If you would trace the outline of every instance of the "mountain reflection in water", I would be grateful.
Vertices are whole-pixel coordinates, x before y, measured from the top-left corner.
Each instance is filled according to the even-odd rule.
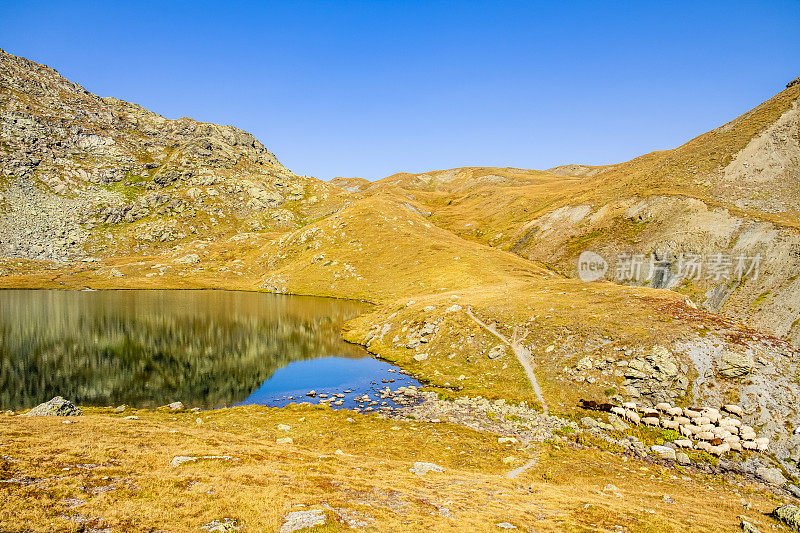
[[[40,290],[1,290],[0,295],[0,409],[23,409],[60,395],[82,405],[115,405],[123,403],[140,407],[152,407],[179,400],[188,406],[213,407],[232,405],[248,397],[278,369],[294,361],[327,356],[366,357],[363,348],[345,343],[339,334],[342,323],[367,309],[367,304],[323,298],[226,291],[149,290],[83,292]]]

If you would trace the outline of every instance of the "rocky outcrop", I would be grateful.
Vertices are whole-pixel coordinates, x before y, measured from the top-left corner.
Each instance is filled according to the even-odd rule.
[[[35,407],[26,413],[25,416],[78,416],[82,415],[82,410],[69,401],[59,396],[57,396],[52,399]]]
[[[332,188],[320,181],[293,175],[252,135],[234,127],[198,122],[189,118],[170,120],[129,102],[97,96],[60,76],[54,69],[0,51],[0,214],[0,256],[67,261],[88,255],[97,256],[155,248],[167,243],[209,231],[211,226],[222,225],[234,234],[242,225],[250,228],[289,227],[302,222],[309,209],[317,213]],[[146,228],[152,225],[173,227],[167,234]]]

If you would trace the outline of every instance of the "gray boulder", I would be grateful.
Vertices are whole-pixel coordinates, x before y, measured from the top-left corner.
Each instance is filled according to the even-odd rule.
[[[675,450],[667,446],[655,445],[651,446],[651,451],[658,456],[663,459],[674,461],[676,460],[676,454]]]
[[[78,416],[82,415],[82,410],[69,401],[59,396],[57,396],[52,399],[35,407],[25,414],[25,416]]]
[[[788,526],[791,529],[795,531],[800,531],[800,508],[794,505],[783,505],[773,510],[772,515],[774,518]]]
[[[752,372],[754,365],[754,361],[748,356],[744,354],[731,351],[727,351],[722,357],[718,366],[719,373],[728,378],[737,378],[742,377]]]

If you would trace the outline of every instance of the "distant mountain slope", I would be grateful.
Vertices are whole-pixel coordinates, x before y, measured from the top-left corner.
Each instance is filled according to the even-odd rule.
[[[800,109],[800,83],[792,82],[784,91],[734,120],[675,149],[650,153],[625,163],[603,167],[567,165],[543,172],[485,168],[457,169],[414,175],[394,175],[377,182],[385,193],[415,201],[418,209],[429,212],[431,221],[468,239],[477,239],[547,264],[561,272],[575,277],[578,254],[586,250],[598,252],[610,263],[609,278],[613,278],[620,254],[626,257],[635,254],[666,263],[668,274],[649,281],[645,275],[638,283],[678,290],[709,309],[750,321],[760,328],[800,343]],[[679,256],[722,254],[728,258],[761,256],[759,275],[740,280],[713,276],[688,277],[680,272]]]
[[[0,255],[61,260],[90,255],[107,255],[158,248],[187,237],[230,233],[242,229],[291,228],[336,209],[341,203],[331,198],[331,188],[325,183],[291,174],[255,137],[234,127],[203,123],[187,118],[168,120],[139,106],[113,98],[102,98],[61,77],[54,69],[0,51],[0,121],[3,127],[0,148]]]

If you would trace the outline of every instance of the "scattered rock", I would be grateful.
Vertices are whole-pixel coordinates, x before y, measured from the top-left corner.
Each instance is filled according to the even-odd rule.
[[[178,401],[176,402],[171,403],[167,406],[170,410],[177,411],[184,410],[185,408],[182,402]]]
[[[199,254],[189,254],[179,258],[173,260],[174,263],[185,264],[194,264],[199,263],[200,259]]]
[[[665,446],[657,445],[653,445],[650,450],[662,459],[674,461],[676,460],[676,454],[675,450],[669,447]]]
[[[127,409],[127,405],[124,405],[124,404],[115,408],[113,412],[117,413],[121,413],[125,411]]]
[[[689,465],[691,462],[690,458],[686,453],[682,452],[676,452],[676,461],[681,465]]]
[[[506,354],[506,350],[505,346],[498,344],[491,349],[488,354],[488,358],[494,360],[492,359],[497,359],[501,357]]]
[[[730,378],[737,378],[742,377],[748,374],[752,371],[755,362],[748,356],[744,354],[732,351],[726,351],[723,355],[718,366],[718,371],[724,376]]]
[[[772,467],[763,467],[756,469],[756,475],[769,484],[781,487],[787,483],[787,479],[783,475],[780,469]]]
[[[425,462],[415,462],[413,466],[408,470],[411,472],[421,476],[426,474],[429,472],[443,472],[444,468],[440,466],[433,463]]]
[[[741,521],[740,526],[743,532],[748,533],[760,533],[760,531],[743,517],[740,518]]]
[[[285,437],[281,438],[277,438],[276,443],[281,445],[286,444],[293,444],[293,439],[289,437]]]
[[[225,456],[209,455],[207,456],[177,456],[172,459],[170,463],[171,467],[177,467],[185,463],[189,462],[193,462],[201,460],[218,460],[227,461],[231,460],[231,456]]]
[[[303,529],[324,525],[326,521],[325,513],[321,510],[313,509],[306,511],[296,511],[288,513],[284,518],[284,522],[280,529],[280,533],[289,533]]]
[[[25,416],[78,416],[82,415],[82,410],[69,401],[59,396],[57,396],[52,399],[35,407],[25,414]]]
[[[201,529],[211,532],[219,532],[236,531],[241,530],[243,526],[239,522],[238,520],[231,518],[224,518],[220,519],[217,519],[202,526]]]
[[[774,509],[771,515],[776,519],[785,524],[790,528],[796,531],[800,531],[800,508],[794,505],[784,505]]]
[[[517,529],[517,527],[512,524],[508,522],[501,522],[496,524],[496,526],[502,529]]]

